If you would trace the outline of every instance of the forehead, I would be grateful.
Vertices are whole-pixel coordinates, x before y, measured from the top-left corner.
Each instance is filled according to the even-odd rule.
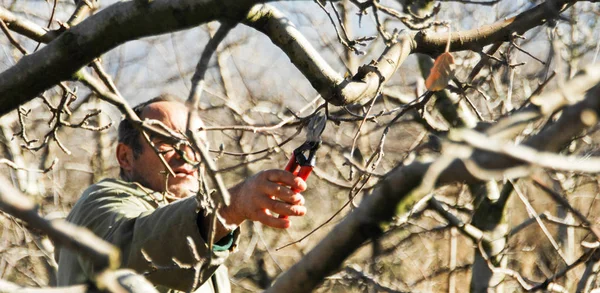
[[[145,107],[141,114],[141,119],[154,119],[160,121],[173,130],[185,132],[187,124],[188,110],[186,106],[180,103],[165,101],[153,103]],[[202,126],[202,121],[195,121],[194,125],[192,125],[192,129],[197,129]]]

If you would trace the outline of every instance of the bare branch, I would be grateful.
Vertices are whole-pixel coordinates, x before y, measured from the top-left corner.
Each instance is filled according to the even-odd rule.
[[[97,271],[101,271],[107,268],[112,269],[116,269],[120,264],[120,259],[119,250],[112,245],[98,237],[88,230],[76,226],[67,222],[60,220],[49,221],[38,215],[36,205],[20,192],[12,187],[12,184],[2,177],[0,177],[0,208],[12,215],[27,222],[32,227],[40,230],[46,233],[60,245],[79,251],[84,255],[92,260]]]
[[[566,198],[565,198],[544,184],[537,178],[533,177],[533,183],[547,193],[556,201],[560,204],[565,207],[573,213],[585,226],[589,227],[592,232],[596,237],[599,242],[600,240],[600,230],[597,225],[590,222],[580,211],[576,209],[571,205],[569,203]]]
[[[290,22],[288,18],[273,7],[266,5],[257,5],[249,13],[244,23],[264,33],[289,56],[291,60],[326,101],[335,105],[345,105],[366,100],[374,97],[378,89],[383,86],[382,79],[387,81],[409,54],[414,46],[412,39],[406,34],[401,35],[396,44],[386,49],[378,60],[373,62],[372,67],[365,67],[361,70],[351,79],[345,79],[332,69],[329,65],[298,30]],[[374,66],[377,70],[372,70]]]
[[[215,16],[208,13],[214,7],[218,11],[226,11],[230,15],[238,15],[242,11],[250,11],[244,22],[269,36],[290,57],[292,61],[304,74],[314,87],[327,101],[336,105],[343,105],[361,101],[368,97],[372,97],[379,85],[379,76],[359,72],[351,80],[347,80],[333,70],[296,30],[282,14],[267,6],[256,6],[250,10],[255,1],[245,1],[241,5],[239,1],[198,3],[190,0],[176,0],[164,5],[150,5],[143,11],[135,8],[136,2],[119,2],[103,10],[62,34],[43,49],[22,59],[14,66],[0,74],[0,114],[8,112],[59,82],[70,78],[81,68],[103,53],[126,41],[146,36],[189,27],[212,20]],[[483,46],[501,41],[507,41],[509,36],[514,32],[521,35],[530,29],[544,23],[572,5],[574,1],[560,0],[541,4],[515,17],[470,31],[453,33],[451,43],[454,51],[470,49],[480,51]],[[378,70],[387,80],[411,53],[423,53],[435,55],[444,50],[447,33],[418,33],[412,36],[402,35],[396,44],[384,51],[377,63]],[[137,27],[127,34],[113,33],[113,30],[124,27]],[[161,19],[161,26],[155,26],[154,19]],[[54,52],[76,52],[76,54],[54,54]],[[180,22],[181,18],[195,21]],[[285,29],[283,35],[277,32]]]
[[[472,30],[452,33],[451,44],[452,51],[459,51],[466,50],[481,51],[483,47],[487,45],[504,41],[509,41],[512,34],[515,33],[522,35],[527,31],[534,27],[544,24],[550,19],[558,18],[559,14],[569,8],[577,1],[565,0],[556,1],[550,0],[538,5],[513,17],[501,20],[493,24],[482,26]],[[447,37],[447,33],[432,33],[425,31],[417,33],[414,37],[416,44],[415,52],[427,54],[435,56],[443,52],[446,45]]]
[[[5,164],[14,169],[15,170],[22,170],[30,172],[45,173],[46,173],[54,169],[54,168],[58,162],[58,158],[55,158],[50,166],[43,170],[26,168],[22,166],[19,166],[15,163],[9,160],[4,158],[0,158],[0,164]]]
[[[568,262],[565,257],[558,244],[554,239],[550,233],[548,229],[540,218],[527,198],[520,190],[516,184],[510,180],[508,180],[517,194],[525,206],[530,216],[535,218],[537,223],[555,250],[565,263],[568,264]]]
[[[372,276],[354,266],[346,266],[344,269],[344,273],[346,274],[345,278],[346,278],[360,282],[364,282],[373,287],[376,292],[398,293],[407,292],[405,291],[397,290],[385,285],[381,284],[381,282],[377,280],[375,276]]]
[[[463,129],[461,130],[452,130],[449,136],[453,139],[462,140],[466,142],[470,145],[482,150],[499,153],[533,165],[556,170],[565,171],[583,172],[588,173],[600,173],[600,158],[586,157],[566,156],[548,152],[539,152],[532,148],[520,145],[516,145],[510,142],[506,142],[499,140],[486,138],[486,136],[473,131]],[[583,112],[584,116],[588,112]],[[595,124],[587,124],[591,126]]]
[[[492,241],[485,233],[474,226],[470,224],[464,222],[454,215],[447,210],[435,197],[431,197],[428,202],[430,207],[432,208],[445,219],[453,226],[459,229],[459,231],[471,239],[474,243],[478,243],[481,241],[488,243]]]
[[[0,280],[0,292],[7,293],[17,293],[21,292],[34,293],[87,293],[100,292],[99,290],[95,290],[94,288],[87,285],[78,285],[70,287],[50,288],[27,288],[4,280]]]
[[[27,52],[14,38],[11,34],[5,22],[1,19],[0,20],[0,27],[11,43],[12,44],[24,55],[28,54],[27,53]]]
[[[433,175],[430,179],[423,177],[433,165],[429,163],[415,162],[390,172],[379,184],[372,194],[366,197],[358,208],[333,229],[320,243],[299,262],[278,278],[268,292],[306,292],[311,290],[327,275],[336,269],[338,264],[342,262],[368,239],[378,234],[395,214],[408,212],[410,205],[426,194],[418,191],[429,190],[420,186],[430,186]],[[563,115],[554,124],[528,139],[525,143],[546,150],[557,150],[574,135],[589,126],[583,123],[573,123],[573,117],[579,117],[584,110],[589,109],[600,111],[600,101],[596,98],[600,93],[600,80],[596,86],[587,93],[585,100],[563,110]],[[452,182],[478,182],[478,180],[466,172],[460,162],[454,162],[448,166],[443,168],[438,179],[433,184],[440,185]],[[514,166],[518,163],[508,158],[484,152],[474,152],[471,156],[477,163],[488,168],[502,168]],[[553,135],[554,143],[548,144],[548,135]],[[555,134],[560,131],[564,133],[560,136]]]
[[[29,38],[40,42],[47,43],[57,37],[46,29],[30,21],[24,19],[20,19],[11,12],[3,7],[0,7],[0,19],[7,25],[9,29],[16,32]]]

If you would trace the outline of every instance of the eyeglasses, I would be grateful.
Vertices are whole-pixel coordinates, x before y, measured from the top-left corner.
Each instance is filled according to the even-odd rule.
[[[158,138],[151,139],[151,140],[158,153],[162,155],[165,155],[173,151],[187,163],[195,167],[201,163],[197,158],[201,157],[194,149],[192,145],[187,138],[183,138],[178,140],[174,143],[172,142],[168,142]],[[193,158],[189,158],[191,154]]]

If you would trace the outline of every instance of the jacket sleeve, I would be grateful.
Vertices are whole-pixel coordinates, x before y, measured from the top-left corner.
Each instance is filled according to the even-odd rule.
[[[122,265],[142,273],[148,273],[147,278],[155,284],[184,291],[195,289],[208,279],[229,254],[228,250],[210,252],[206,243],[200,234],[197,223],[197,219],[199,215],[196,200],[192,196],[152,210],[147,203],[132,195],[125,193],[112,194],[96,193],[90,195],[82,205],[73,218],[75,223],[87,227],[101,237],[117,246],[121,249]],[[188,243],[187,238],[191,239],[203,264],[199,282],[194,283],[194,271],[187,266],[192,267],[197,263]],[[92,270],[92,265],[80,258],[80,262],[89,277]],[[141,253],[143,249],[157,269],[153,268]],[[234,244],[239,233],[234,233]],[[175,261],[182,266],[177,265]]]

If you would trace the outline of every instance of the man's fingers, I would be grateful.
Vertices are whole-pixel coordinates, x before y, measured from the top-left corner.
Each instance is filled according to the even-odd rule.
[[[306,214],[306,208],[302,206],[294,206],[278,201],[274,201],[273,205],[273,209],[267,210],[263,210],[257,214],[255,220],[256,220],[266,225],[274,228],[285,229],[289,228],[291,226],[291,222],[289,218],[279,218],[274,216],[269,212],[273,212],[281,215],[294,216],[301,216]]]
[[[305,182],[302,178],[298,177],[287,171],[283,170],[272,169],[270,170],[264,171],[266,177],[268,181],[275,183],[283,184],[289,186],[293,190],[297,192],[301,192],[305,190],[307,186]]]
[[[288,216],[302,216],[306,214],[307,210],[304,206],[304,198],[299,192],[306,190],[306,184],[302,178],[298,177],[287,171],[274,169],[261,172],[254,176],[246,183],[244,188],[248,190],[246,200],[246,204],[242,206],[247,212],[245,218],[257,221],[271,227],[283,229],[291,227],[291,221],[287,218],[281,218],[271,215],[271,211],[276,214]]]
[[[265,192],[268,196],[277,198],[281,200],[290,204],[299,205],[304,205],[304,197],[300,194],[295,192],[289,188],[280,184],[273,183],[268,181],[263,187]]]
[[[267,209],[275,213],[288,216],[302,216],[306,214],[306,207],[299,205],[290,204],[285,202],[268,198],[264,198],[261,207]]]
[[[287,194],[280,194],[279,196],[275,196],[281,200],[290,204],[303,206],[305,202],[304,196],[298,193],[294,193],[292,192],[291,194],[285,193]]]
[[[289,228],[291,226],[291,222],[289,219],[281,218],[277,218],[267,214],[268,213],[260,213],[257,217],[257,221],[261,222],[261,223],[274,228],[285,229]]]

